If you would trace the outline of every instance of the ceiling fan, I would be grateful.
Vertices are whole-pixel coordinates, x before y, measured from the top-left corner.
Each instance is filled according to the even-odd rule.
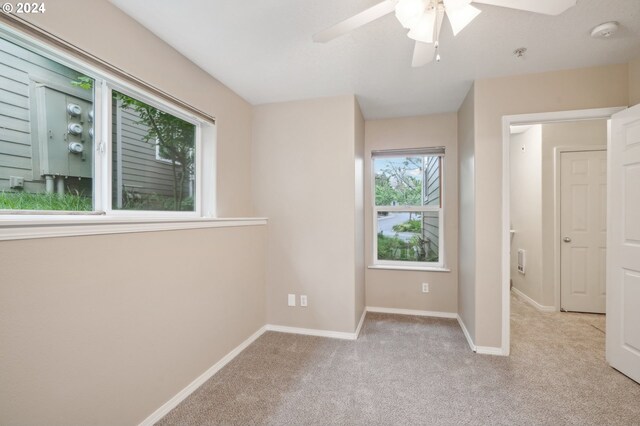
[[[440,30],[445,14],[450,23],[455,36],[480,14],[481,10],[471,5],[472,2],[550,15],[558,15],[576,4],[576,0],[385,0],[352,17],[340,22],[329,28],[314,35],[312,40],[324,43],[369,23],[394,11],[397,18],[403,27],[409,30],[407,36],[415,41],[415,45],[412,63],[412,67],[420,67],[432,61],[435,55],[437,62],[441,59],[438,53]]]

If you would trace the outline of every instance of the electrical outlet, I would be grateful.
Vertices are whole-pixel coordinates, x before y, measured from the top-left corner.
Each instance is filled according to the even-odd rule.
[[[296,295],[294,294],[288,294],[288,306],[291,307],[295,307],[296,305]]]
[[[307,295],[301,295],[300,298],[300,306],[303,307],[307,307],[308,300],[307,299]]]
[[[429,283],[422,283],[422,293],[429,293]]]

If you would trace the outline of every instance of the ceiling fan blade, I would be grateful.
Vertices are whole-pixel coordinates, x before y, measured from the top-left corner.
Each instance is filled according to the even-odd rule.
[[[514,9],[549,15],[559,15],[571,7],[576,5],[577,0],[473,0],[473,2]]]
[[[434,43],[434,33],[436,22],[436,10],[431,10],[433,11],[425,12],[407,34],[408,37],[416,41],[419,41],[425,43]]]
[[[314,41],[323,43],[331,40],[367,24],[388,14],[394,11],[396,1],[392,0],[385,0],[374,6],[331,27],[314,35],[313,38]]]
[[[453,32],[454,36],[456,35],[470,23],[474,19],[482,12],[480,10],[468,4],[466,6],[458,8],[446,8],[446,13],[451,25]],[[445,1],[445,5],[447,4]]]
[[[435,45],[432,43],[425,43],[416,41],[413,54],[412,67],[416,68],[424,66],[432,61],[435,53]]]

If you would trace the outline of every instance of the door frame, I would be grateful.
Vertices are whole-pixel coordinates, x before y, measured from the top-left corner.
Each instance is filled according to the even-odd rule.
[[[501,354],[507,356],[510,352],[510,242],[510,125],[521,125],[599,119],[609,119],[614,114],[627,108],[626,106],[615,107],[564,111],[509,115],[502,116],[502,215],[501,235],[502,247],[501,260],[502,290],[501,294],[502,298],[502,336]],[[610,139],[610,133],[608,129],[608,136]]]
[[[607,145],[593,145],[591,146],[559,147],[554,148],[553,164],[554,176],[554,262],[553,271],[554,269],[554,304],[556,312],[560,312],[561,308],[561,220],[561,154],[568,152],[578,152],[603,151],[607,152]],[[606,133],[609,134],[609,128]]]

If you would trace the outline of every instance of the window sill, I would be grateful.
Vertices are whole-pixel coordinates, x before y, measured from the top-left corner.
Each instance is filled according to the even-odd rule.
[[[408,266],[386,265],[369,265],[368,269],[393,270],[410,271],[433,272],[451,272],[451,270],[447,268],[441,267],[432,267]]]
[[[229,227],[240,227],[266,225],[267,218],[154,218],[132,217],[110,217],[89,215],[84,216],[78,215],[61,216],[54,218],[50,216],[35,216],[27,219],[23,216],[8,216],[0,217],[0,241],[45,238],[96,235],[146,232]]]

